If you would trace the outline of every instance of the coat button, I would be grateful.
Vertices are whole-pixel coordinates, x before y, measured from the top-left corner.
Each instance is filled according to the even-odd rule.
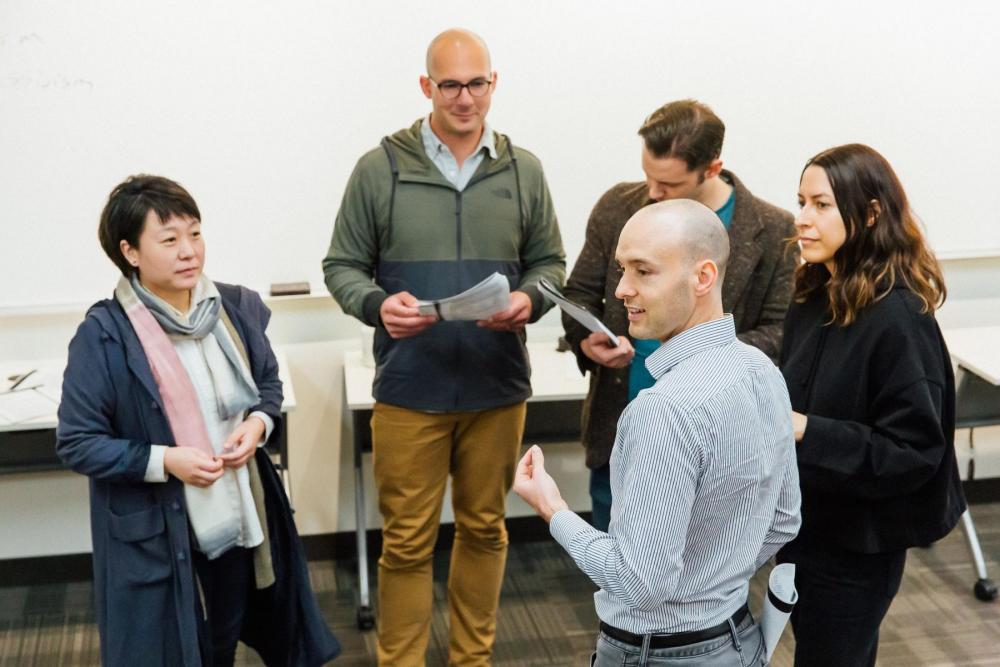
[[[174,500],[171,504],[171,508],[175,511],[179,511],[181,510],[181,506],[179,502],[180,501]]]
[[[186,556],[185,552],[181,551],[177,551],[177,560],[182,562],[186,560]]]
[[[155,401],[151,401],[150,407],[154,410],[159,410],[159,406]]]

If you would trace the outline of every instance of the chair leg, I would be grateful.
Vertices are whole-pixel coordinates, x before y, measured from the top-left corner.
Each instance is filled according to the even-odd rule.
[[[998,595],[997,585],[989,578],[977,533],[969,509],[962,514],[962,525],[977,575],[977,581],[974,587],[974,596],[981,601],[994,601]]]

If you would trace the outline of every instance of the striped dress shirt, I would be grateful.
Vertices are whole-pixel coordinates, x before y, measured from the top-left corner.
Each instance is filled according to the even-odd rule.
[[[551,519],[550,532],[601,590],[594,595],[597,614],[605,623],[636,634],[685,632],[707,628],[724,621],[746,601],[749,579],[759,567],[796,534],[800,524],[800,496],[789,399],[782,375],[764,353],[737,340],[731,315],[689,329],[670,339],[647,358],[647,367],[657,382],[628,405],[620,418],[610,465],[613,500],[609,533],[599,532],[570,510],[559,511]]]

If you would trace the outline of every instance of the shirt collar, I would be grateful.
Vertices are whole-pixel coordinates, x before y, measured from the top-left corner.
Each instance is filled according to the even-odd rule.
[[[421,125],[421,135],[426,154],[432,158],[446,150],[450,155],[450,149],[437,136],[432,130],[430,120],[431,116],[429,113],[424,119]],[[495,136],[488,122],[484,121],[482,137],[472,155],[477,155],[485,147],[491,159],[497,159],[497,154],[495,143]]]
[[[710,348],[717,347],[733,342],[736,338],[734,319],[731,314],[725,314],[721,317],[696,326],[684,331],[668,340],[649,356],[646,361],[647,368],[654,379],[658,379],[679,363]]]

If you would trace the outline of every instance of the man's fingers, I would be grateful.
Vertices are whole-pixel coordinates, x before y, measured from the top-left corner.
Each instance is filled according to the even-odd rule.
[[[541,448],[537,445],[533,445],[529,450],[527,454],[531,456],[531,462],[534,472],[539,472],[544,473],[544,456]]]
[[[492,315],[488,318],[479,322],[482,324],[498,325],[507,323],[507,321],[513,318],[513,313],[510,308]]]
[[[412,317],[402,318],[396,321],[397,326],[410,329],[421,329],[437,321],[436,316],[418,316]]]
[[[607,335],[601,332],[591,332],[586,339],[591,345],[596,346],[609,346],[610,344],[608,340]]]
[[[392,327],[403,329],[413,329],[422,328],[435,322],[437,318],[434,316],[420,316],[415,308],[411,314],[392,316],[383,319],[383,323],[387,328]]]
[[[531,477],[532,452],[530,448],[529,448],[519,461],[517,468],[517,475],[524,475],[529,478]]]
[[[399,303],[405,306],[417,306],[418,300],[412,294],[406,291],[402,291],[394,295]]]

